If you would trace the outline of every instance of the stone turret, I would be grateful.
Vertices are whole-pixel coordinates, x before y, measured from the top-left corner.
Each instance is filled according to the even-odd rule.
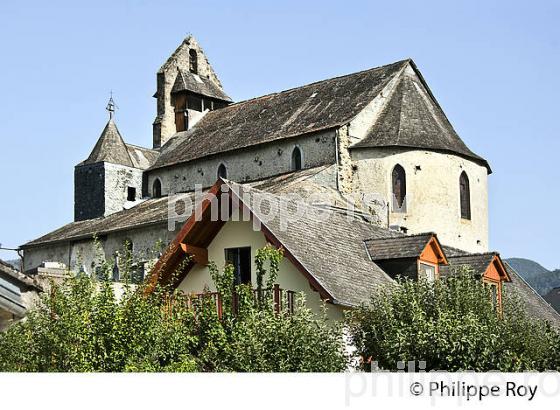
[[[144,171],[154,163],[159,155],[157,151],[125,143],[119,131],[113,118],[116,107],[112,95],[106,108],[109,113],[109,119],[88,158],[75,166],[74,181],[74,221],[81,221],[105,216],[132,206],[145,195],[144,176]]]

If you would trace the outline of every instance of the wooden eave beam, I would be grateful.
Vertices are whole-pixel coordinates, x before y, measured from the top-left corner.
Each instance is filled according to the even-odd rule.
[[[207,248],[198,247],[190,244],[181,243],[180,245],[183,252],[188,255],[192,257],[192,260],[196,263],[200,265],[207,266],[208,264],[208,252]]]

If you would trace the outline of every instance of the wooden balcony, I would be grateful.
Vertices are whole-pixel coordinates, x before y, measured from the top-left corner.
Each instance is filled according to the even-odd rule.
[[[272,288],[257,290],[259,289],[252,289],[254,304],[256,306],[260,305],[264,306],[270,302],[274,311],[278,314],[282,312],[293,314],[295,310],[296,300],[296,291],[282,289],[277,283]],[[225,308],[222,294],[218,292],[205,292],[203,293],[195,293],[188,295],[186,299],[188,307],[196,310],[200,304],[198,302],[204,298],[210,298],[215,306],[219,319],[223,318],[224,308]],[[231,308],[234,315],[239,313],[239,295],[234,291],[232,295]],[[172,310],[173,301],[170,297],[168,301],[168,308]]]

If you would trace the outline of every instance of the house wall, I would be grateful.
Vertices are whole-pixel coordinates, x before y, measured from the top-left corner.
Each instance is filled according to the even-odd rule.
[[[393,148],[352,149],[353,160],[357,168],[353,180],[353,190],[374,194],[385,199],[385,204],[390,203],[392,188],[392,171],[397,163],[405,169],[407,190],[406,213],[389,212],[386,226],[395,225],[406,227],[410,234],[435,231],[441,243],[471,252],[483,252],[488,250],[488,177],[486,168],[472,161],[455,155],[414,149]],[[459,186],[459,176],[464,171],[468,174],[470,184],[471,204],[471,220],[462,219],[460,215]],[[381,215],[387,215],[387,208],[376,211]]]
[[[259,231],[254,231],[251,222],[238,222],[230,221],[225,224],[208,248],[208,255],[209,261],[214,261],[220,270],[225,266],[225,249],[237,247],[251,247],[252,269],[251,274],[253,284],[256,288],[256,268],[254,260],[256,250],[264,247],[267,243],[265,236]],[[319,294],[313,290],[304,275],[285,257],[280,266],[277,282],[282,289],[305,293],[307,306],[316,313],[320,313],[322,304]],[[187,293],[202,293],[206,287],[212,291],[216,290],[206,266],[195,265],[177,288]],[[339,306],[328,304],[327,316],[333,320],[341,320],[343,316],[343,309]]]
[[[162,195],[195,190],[195,184],[200,184],[204,187],[209,187],[217,181],[217,172],[219,165],[223,163],[227,169],[227,178],[236,182],[243,182],[257,180],[291,171],[291,158],[294,147],[298,146],[303,154],[303,168],[310,168],[327,164],[334,164],[336,160],[335,141],[335,131],[331,130],[320,133],[284,140],[223,154],[153,171],[148,174],[148,181],[149,193],[152,194],[153,183],[157,177],[162,181]]]

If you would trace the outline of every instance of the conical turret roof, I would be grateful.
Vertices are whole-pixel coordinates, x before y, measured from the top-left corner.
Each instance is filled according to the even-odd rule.
[[[127,147],[113,119],[111,117],[106,125],[90,155],[82,164],[91,164],[101,162],[107,162],[132,167],[134,166],[129,154]]]

